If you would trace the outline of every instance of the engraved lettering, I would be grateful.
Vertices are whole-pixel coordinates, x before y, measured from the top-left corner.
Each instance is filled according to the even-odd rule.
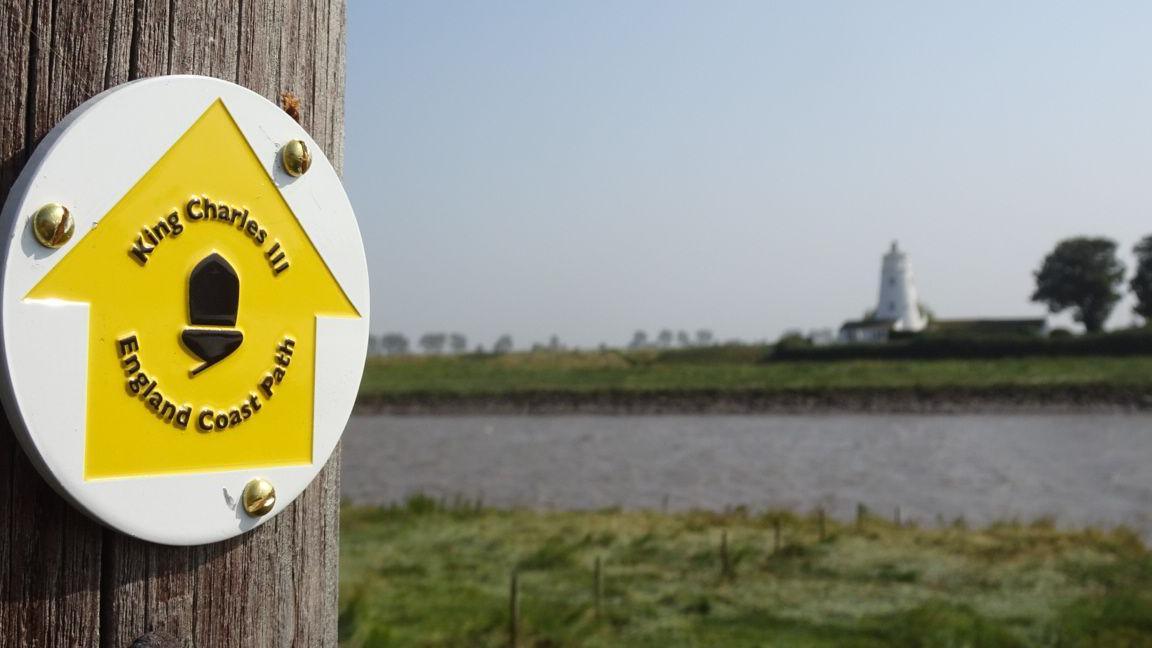
[[[155,248],[145,245],[141,237],[138,236],[130,249],[130,254],[136,258],[141,265],[146,263],[149,255],[153,252]]]
[[[263,401],[269,401],[278,386],[286,380],[296,342],[292,337],[285,336],[277,346],[269,370],[256,382],[256,391],[250,392],[231,407],[219,408],[212,406],[197,407],[186,403],[182,405],[166,391],[158,378],[150,376],[142,370],[142,345],[136,334],[129,334],[115,340],[115,347],[127,379],[125,385],[129,395],[141,401],[143,406],[165,424],[171,425],[178,430],[186,430],[192,421],[194,410],[199,412],[195,419],[195,428],[201,432],[229,430],[245,423],[263,409]]]

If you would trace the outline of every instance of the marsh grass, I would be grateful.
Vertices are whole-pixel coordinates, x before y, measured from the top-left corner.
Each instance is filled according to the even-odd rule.
[[[897,389],[981,388],[1012,387],[1023,389],[1057,387],[1126,388],[1152,388],[1152,356],[1110,357],[1030,357],[989,360],[846,360],[830,362],[763,361],[766,351],[759,347],[712,347],[707,349],[675,351],[534,352],[502,355],[414,356],[369,359],[359,393],[362,398],[432,394],[496,396],[521,392],[671,392],[693,390],[746,391],[847,389],[858,388]]]
[[[860,525],[827,520],[828,538],[819,541],[816,516],[779,512],[752,514],[746,510],[665,514],[627,511],[547,512],[487,509],[459,499],[450,503],[417,495],[402,504],[385,508],[346,507],[342,512],[340,638],[345,646],[505,646],[508,633],[508,579],[514,569],[519,575],[521,646],[1152,646],[1152,559],[1138,537],[1126,529],[1061,531],[1049,519],[1030,524],[1007,522],[976,529],[955,526],[920,528],[869,516]],[[596,616],[593,565],[600,557],[603,569],[601,614]],[[727,532],[731,577],[723,575],[719,547],[721,532]],[[773,523],[781,519],[782,547],[773,552]]]

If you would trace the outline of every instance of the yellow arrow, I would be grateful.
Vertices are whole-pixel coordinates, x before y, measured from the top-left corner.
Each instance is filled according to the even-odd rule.
[[[360,317],[224,105],[219,99],[203,113],[160,159],[28,294],[26,300],[61,300],[90,303],[85,475],[87,479],[311,463],[315,385],[316,317]],[[235,326],[195,326],[190,317],[188,281],[191,270],[214,253],[227,260],[240,282]],[[194,373],[204,362],[185,343],[201,334],[181,338],[185,330],[208,331],[209,342],[216,336],[243,337],[239,347],[215,364]]]

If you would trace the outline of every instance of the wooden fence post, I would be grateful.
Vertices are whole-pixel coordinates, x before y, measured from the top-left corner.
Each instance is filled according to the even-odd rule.
[[[602,618],[603,579],[603,569],[601,556],[596,556],[594,563],[594,576],[593,580],[594,604],[594,615],[596,619]]]
[[[513,570],[511,574],[509,594],[509,648],[518,648],[520,641],[520,601],[519,578],[517,570]]]
[[[722,579],[732,579],[735,575],[732,565],[729,551],[728,538],[728,533],[726,529],[721,531],[720,545],[719,552],[721,566],[721,570],[720,574]]]
[[[331,646],[336,644],[340,457],[338,448],[325,468],[298,500],[269,523],[236,539],[201,547],[173,548],[137,541],[97,525],[69,506],[44,483],[19,447],[5,417],[0,417],[0,525],[7,531],[0,536],[0,646],[126,647],[144,637],[151,646]],[[247,1],[217,0],[0,0],[0,202],[4,199],[37,142],[68,112],[105,89],[136,78],[167,74],[201,74],[239,83],[278,103],[286,91],[299,99],[299,119],[338,169],[342,167],[346,18],[344,0]]]

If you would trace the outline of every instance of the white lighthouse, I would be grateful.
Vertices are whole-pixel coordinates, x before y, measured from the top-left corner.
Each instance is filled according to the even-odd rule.
[[[897,243],[893,241],[890,249],[883,257],[879,295],[879,301],[875,310],[874,320],[891,323],[891,330],[916,332],[925,328],[928,320],[921,312],[916,288],[911,267],[906,254],[898,249]]]
[[[917,333],[931,326],[933,330],[959,336],[991,335],[1044,336],[1048,334],[1047,323],[1044,318],[1025,317],[1011,318],[977,318],[941,320],[933,317],[931,322],[920,304],[911,266],[906,254],[899,249],[894,240],[888,252],[883,256],[878,304],[861,319],[845,321],[841,326],[837,339],[841,343],[851,344],[855,343],[876,344],[892,340],[894,332]]]

